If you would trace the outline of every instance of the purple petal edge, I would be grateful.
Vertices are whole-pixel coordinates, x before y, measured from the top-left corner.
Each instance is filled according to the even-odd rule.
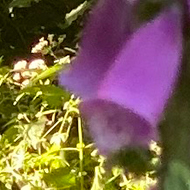
[[[86,101],[81,103],[80,108],[82,114],[86,118],[89,125],[89,130],[92,135],[101,154],[106,155],[110,154],[110,153],[118,151],[120,148],[124,148],[126,146],[134,147],[136,146],[143,147],[147,147],[150,141],[150,139],[154,139],[155,135],[155,130],[152,130],[150,124],[143,118],[127,109],[116,104],[102,100],[94,100],[90,101]]]
[[[170,9],[163,12],[154,20],[138,30],[127,44],[123,48],[114,65],[109,71],[101,85],[101,87],[98,93],[99,98],[115,102],[146,118],[154,127],[159,121],[166,104],[173,91],[180,67],[182,55],[182,36],[181,15],[177,7],[173,7]]]
[[[127,39],[131,32],[132,18],[132,9],[133,3],[123,0],[100,0],[93,10],[88,21],[87,25],[84,30],[81,44],[81,48],[78,55],[72,65],[71,69],[66,71],[60,75],[59,81],[61,85],[65,86],[67,89],[80,96],[84,99],[88,99],[96,96],[99,85],[101,81],[104,77],[107,71],[110,67],[114,61],[123,44]]]

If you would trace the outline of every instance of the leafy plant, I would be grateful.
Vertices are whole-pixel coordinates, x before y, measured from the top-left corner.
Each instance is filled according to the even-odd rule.
[[[71,1],[59,0],[55,2],[47,0],[15,0],[0,2],[0,21],[5,23],[0,28],[0,98],[0,189],[5,190],[17,189],[24,190],[56,190],[60,189],[77,190],[97,190],[110,189],[133,190],[146,189],[151,185],[156,183],[155,176],[155,168],[159,163],[159,155],[154,149],[149,152],[132,152],[134,151],[122,152],[115,160],[119,158],[116,162],[110,159],[107,159],[100,155],[91,140],[85,126],[85,121],[82,120],[78,107],[81,100],[62,88],[58,87],[57,75],[62,69],[66,69],[74,57],[76,53],[80,30],[83,23],[82,21],[92,4],[92,1],[75,0]],[[29,64],[39,59],[44,61],[44,68],[41,70],[39,65],[31,69]],[[138,167],[133,170],[129,167],[132,160]],[[20,68],[15,69],[15,65],[20,61]],[[140,175],[134,174],[139,172],[141,168]],[[13,61],[16,55],[17,59]],[[25,65],[23,67],[22,60]],[[114,167],[111,166],[115,163]]]

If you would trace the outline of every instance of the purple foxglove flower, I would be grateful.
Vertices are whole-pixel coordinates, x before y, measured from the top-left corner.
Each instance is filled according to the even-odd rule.
[[[61,75],[60,79],[60,83],[77,94],[81,95],[84,101],[80,105],[81,112],[88,122],[90,131],[101,153],[107,155],[127,146],[146,146],[155,135],[157,125],[168,99],[172,92],[178,73],[180,62],[182,45],[181,16],[177,6],[162,12],[157,18],[141,27],[128,39],[131,25],[126,17],[126,11],[129,5],[124,1],[108,1],[101,1],[95,9],[93,14],[85,31],[81,47],[81,51],[75,61],[74,66],[69,72]]]
[[[122,49],[111,68],[107,73],[99,88],[96,98],[88,101],[84,101],[81,105],[82,112],[87,119],[90,126],[90,131],[94,138],[97,145],[102,153],[107,154],[126,146],[140,146],[147,145],[154,136],[156,131],[156,127],[169,97],[171,95],[178,72],[181,56],[182,42],[180,16],[179,11],[175,8],[164,12],[153,21],[140,28],[131,38]]]

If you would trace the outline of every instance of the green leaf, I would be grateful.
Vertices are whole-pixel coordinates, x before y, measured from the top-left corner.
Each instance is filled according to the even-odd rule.
[[[164,190],[190,190],[190,171],[188,166],[187,166],[183,163],[179,161],[172,161],[169,166],[169,169],[168,174],[165,181],[164,186]]]
[[[70,96],[71,95],[67,92],[66,92],[61,88],[56,86],[50,85],[46,86],[41,86],[42,96],[43,100],[47,101],[47,102],[50,106],[55,107],[62,105],[64,99],[64,101],[65,101],[69,100]]]
[[[50,185],[53,185],[53,187],[61,188],[62,189],[66,189],[70,187],[75,186],[75,177],[71,172],[70,174],[70,170],[71,169],[63,167],[65,168],[61,168],[54,170],[50,173],[45,174],[44,177],[45,182]]]
[[[0,59],[0,66],[3,61],[3,56],[1,56]]]
[[[0,75],[4,75],[8,74],[8,73],[10,70],[10,68],[6,66],[4,66],[0,68]],[[0,59],[0,63],[1,65],[1,61]]]
[[[7,118],[10,119],[10,117],[14,114],[12,113],[16,113],[18,112],[17,107],[13,106],[13,99],[15,94],[14,93],[8,86],[4,85],[0,86],[0,116],[1,114],[0,120],[3,119]]]
[[[29,95],[35,96],[37,92],[41,91],[40,86],[29,86],[20,91],[20,94],[26,93],[27,94],[31,94]]]
[[[50,107],[57,107],[62,105],[63,101],[66,101],[70,99],[70,93],[65,91],[61,88],[54,85],[40,85],[38,86],[27,87],[25,88],[20,92],[23,93],[29,94],[35,97],[38,92],[41,92],[41,98],[48,103]]]
[[[65,19],[65,23],[63,24],[59,24],[59,27],[62,29],[64,29],[68,27],[72,24],[72,22],[76,20],[79,16],[83,15],[86,10],[91,6],[92,2],[93,1],[87,2],[89,1],[85,1],[85,2],[81,4],[75,9],[74,9],[70,12],[66,14]]]
[[[3,135],[3,138],[8,140],[10,142],[8,143],[13,143],[18,134],[18,128],[16,126],[12,126],[6,130]]]
[[[45,125],[46,119],[47,118],[43,117],[41,119],[34,123],[30,123],[29,126],[28,132],[28,136],[30,140],[30,142],[34,149],[37,149],[37,145],[39,144],[41,137],[45,128]]]
[[[46,78],[54,76],[57,72],[63,69],[63,66],[59,64],[57,64],[53,66],[48,68],[48,69],[44,71],[40,74],[38,75],[34,78],[33,77],[32,84],[34,84],[40,80],[46,79]]]
[[[30,7],[31,3],[34,2],[38,3],[40,0],[13,0],[9,5],[9,7],[14,7],[12,8],[17,7]]]
[[[3,184],[0,180],[0,189],[3,190],[8,190],[5,185],[6,184]]]

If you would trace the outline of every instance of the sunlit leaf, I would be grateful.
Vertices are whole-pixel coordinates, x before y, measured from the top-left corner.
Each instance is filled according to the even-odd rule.
[[[63,65],[57,64],[53,66],[48,68],[48,69],[44,71],[40,74],[35,77],[32,81],[32,84],[34,84],[40,80],[47,79],[45,78],[51,77],[56,75],[59,70],[60,72],[63,68]]]
[[[64,29],[70,26],[72,23],[74,21],[80,16],[84,14],[85,11],[89,8],[92,3],[90,0],[90,2],[86,1],[80,5],[75,9],[74,9],[70,12],[66,14],[65,19],[65,23],[63,24],[59,24],[59,27],[63,29]]]
[[[29,124],[28,135],[30,139],[30,142],[34,149],[37,149],[37,146],[40,141],[40,139],[44,130],[45,126],[46,119],[47,118],[43,117],[35,123],[33,123]]]
[[[51,173],[47,174],[44,175],[44,179],[49,185],[53,185],[55,187],[65,189],[76,185],[75,182],[75,176],[71,173],[69,168],[61,168],[59,169],[53,170]]]
[[[13,0],[9,5],[9,7],[29,7],[30,6],[32,2],[36,2],[37,3],[41,0]]]

